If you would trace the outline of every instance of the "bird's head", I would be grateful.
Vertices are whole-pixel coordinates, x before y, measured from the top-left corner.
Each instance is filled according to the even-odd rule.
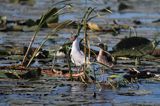
[[[102,43],[99,43],[98,46],[99,47],[104,50],[107,50],[109,48],[107,46]]]
[[[78,36],[76,35],[70,37],[70,41],[73,41],[71,42],[75,41]]]

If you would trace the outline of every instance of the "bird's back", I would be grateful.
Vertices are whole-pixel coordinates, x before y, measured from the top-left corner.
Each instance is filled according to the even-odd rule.
[[[110,67],[111,66],[113,66],[113,62],[114,60],[110,53],[107,52],[101,49],[99,52],[97,59],[97,61]]]

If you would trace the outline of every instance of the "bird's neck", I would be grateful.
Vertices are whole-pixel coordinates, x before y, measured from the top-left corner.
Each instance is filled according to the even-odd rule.
[[[99,54],[99,56],[104,54],[104,50],[102,49],[100,49],[98,56]]]
[[[76,50],[80,51],[79,42],[80,44],[80,39],[76,38],[72,44],[72,51]]]

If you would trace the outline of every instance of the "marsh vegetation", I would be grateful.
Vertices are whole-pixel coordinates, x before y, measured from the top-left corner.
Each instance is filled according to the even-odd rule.
[[[147,105],[160,105],[160,81],[160,27],[159,0],[133,0],[106,0],[68,0],[64,1],[54,0],[1,0],[0,3],[0,80],[0,105],[5,106],[11,105],[15,106],[26,105],[32,106],[55,105],[96,105],[94,106],[105,105],[109,106],[114,105],[118,106]],[[72,42],[68,39],[75,35],[79,37],[78,38],[82,40],[80,46],[85,56],[85,63],[82,69],[74,65],[70,58],[70,54]],[[105,48],[114,58],[114,66],[110,67],[102,63],[96,61],[97,56],[100,49],[98,46],[99,43],[103,43]],[[90,61],[86,62],[88,58]]]

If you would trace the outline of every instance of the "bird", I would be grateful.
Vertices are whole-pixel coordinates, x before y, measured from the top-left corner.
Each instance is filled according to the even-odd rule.
[[[72,36],[70,39],[72,42],[73,40],[72,45],[71,51],[70,53],[71,61],[76,65],[77,71],[78,71],[82,74],[77,75],[82,77],[79,78],[83,81],[81,82],[86,82],[84,83],[89,82],[95,80],[92,76],[88,75],[87,74],[85,71],[88,66],[90,65],[90,61],[89,61],[88,57],[86,57],[84,53],[85,52],[81,51],[80,47],[80,43],[82,39],[78,38],[77,34],[76,36]],[[78,68],[79,66],[79,70]],[[86,58],[86,61],[85,59]]]
[[[80,50],[80,44],[81,38],[80,40],[76,34],[74,37],[73,35],[70,39],[72,42],[73,40],[72,44],[71,53],[70,52],[71,61],[77,66],[83,66],[81,65],[85,64],[85,53],[84,55],[83,51]]]
[[[100,47],[99,54],[98,52],[97,60],[98,62],[103,64],[109,67],[110,68],[111,68],[115,65],[114,64],[115,59],[114,58],[109,52],[105,51],[105,47],[103,43],[100,43],[98,46]],[[107,47],[106,48],[107,50]]]

